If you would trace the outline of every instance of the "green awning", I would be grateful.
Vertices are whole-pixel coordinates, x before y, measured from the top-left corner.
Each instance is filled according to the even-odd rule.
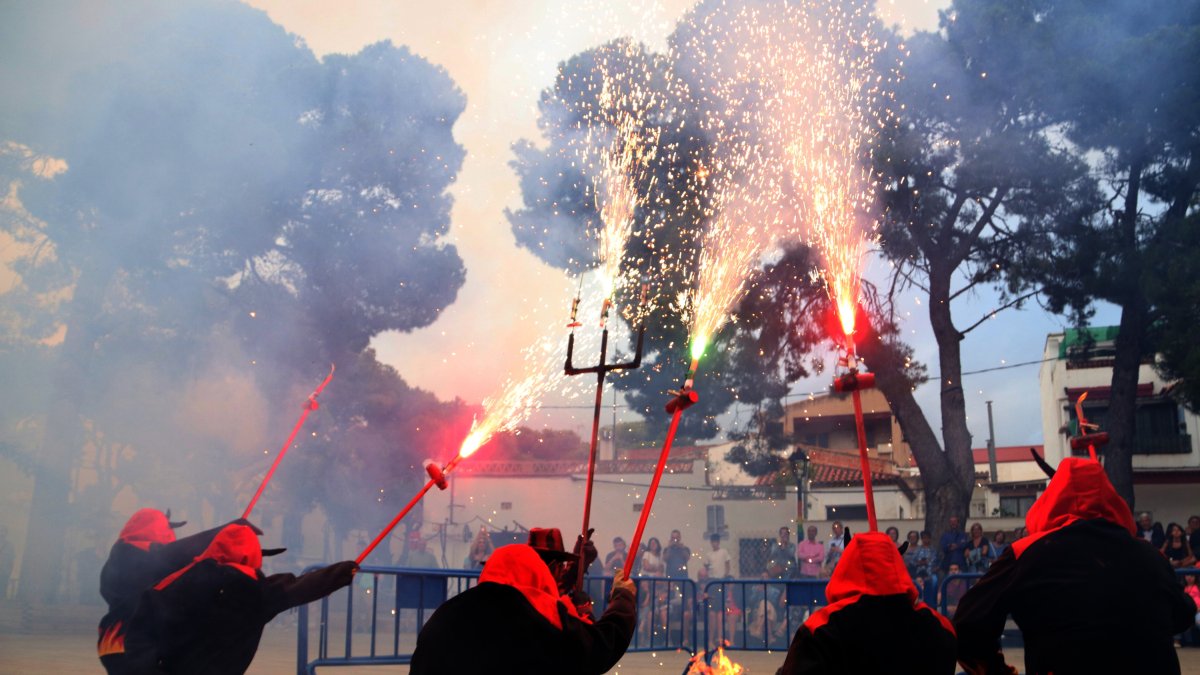
[[[1118,326],[1099,326],[1082,329],[1069,328],[1065,330],[1064,340],[1059,344],[1058,359],[1065,359],[1069,349],[1085,344],[1090,340],[1094,343],[1109,342],[1115,341],[1118,333]]]

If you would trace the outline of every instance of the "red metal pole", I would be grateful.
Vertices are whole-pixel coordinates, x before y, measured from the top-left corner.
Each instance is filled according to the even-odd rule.
[[[626,560],[623,571],[626,578],[630,576],[642,535],[650,514],[653,501],[664,470],[666,461],[668,457],[684,407],[679,405],[675,410],[667,433],[654,476],[648,490],[639,521],[629,547],[629,554]]]
[[[425,468],[426,472],[430,474],[431,478],[423,487],[405,506],[385,528],[364,550],[356,559],[356,563],[360,564],[382,541],[435,484],[443,491],[446,487],[446,476],[460,463],[463,458],[461,454],[456,456],[444,467],[439,467],[434,463],[428,462]]]
[[[595,469],[598,451],[598,431],[600,420],[604,382],[606,373],[605,366],[608,331],[604,329],[602,336],[599,361],[600,367],[597,374],[597,380],[594,409],[594,416],[590,441],[588,469],[585,491],[581,536],[586,540],[590,524],[590,513],[592,501]],[[575,584],[576,591],[582,589],[586,563],[582,546],[580,552],[580,559],[577,564],[577,572]]]
[[[870,532],[877,532],[878,528],[873,493],[870,466],[867,453],[866,439],[860,392],[857,387],[852,393],[861,466],[863,475],[865,496]]]
[[[311,411],[319,407],[316,398],[330,381],[334,373],[334,368],[331,364],[331,369],[328,375],[322,382],[309,396],[304,405],[304,409],[298,420],[257,490],[244,511],[241,519],[247,519],[280,463]]]
[[[649,487],[638,524],[630,544],[629,553],[624,566],[624,576],[629,579],[643,532],[651,511],[653,503],[677,429],[683,411],[698,401],[698,394],[692,388],[699,359],[694,358],[687,374],[684,385],[666,405],[666,411],[673,415],[656,468],[655,474]]]
[[[364,550],[356,559],[356,563],[361,564],[366,557],[383,541],[394,528],[421,499],[430,489],[435,484],[435,480],[431,479],[424,486],[396,516],[385,528]]]

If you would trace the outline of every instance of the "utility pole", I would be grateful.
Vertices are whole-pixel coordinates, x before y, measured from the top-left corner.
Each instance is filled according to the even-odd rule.
[[[987,407],[989,432],[988,447],[988,454],[990,477],[991,484],[998,483],[998,474],[996,450],[993,422],[992,407],[992,401],[986,401]]]

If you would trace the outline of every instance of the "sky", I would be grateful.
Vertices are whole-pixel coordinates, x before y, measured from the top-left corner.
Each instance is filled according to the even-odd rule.
[[[540,92],[553,82],[558,64],[573,55],[619,36],[632,36],[661,51],[677,19],[694,3],[690,0],[630,1],[564,0],[419,2],[386,0],[251,0],[248,4],[266,11],[271,19],[304,40],[316,54],[353,53],[382,39],[409,46],[415,53],[444,68],[467,95],[467,108],[453,130],[466,152],[465,163],[451,191],[455,199],[449,238],[464,260],[468,276],[457,300],[430,326],[407,334],[385,333],[372,342],[381,361],[393,365],[409,383],[448,399],[459,397],[474,404],[496,392],[520,352],[546,330],[565,323],[575,282],[517,247],[503,210],[521,205],[516,175],[509,167],[512,144],[520,139],[537,139],[537,102]],[[986,400],[993,400],[998,445],[1042,442],[1036,364],[966,376],[969,425],[978,448],[987,442]],[[971,333],[964,346],[964,372],[1040,360],[1047,333],[1062,331],[1066,320],[1035,309],[1020,312],[1006,311]],[[938,0],[880,0],[880,15],[908,30],[936,30],[938,10],[949,3]],[[919,294],[910,293],[905,302],[912,317],[905,331],[936,382],[936,350]],[[534,422],[586,432],[591,420],[590,404],[553,397]],[[960,327],[972,324],[994,307],[994,298],[985,293],[967,299],[956,310]],[[939,426],[935,385],[920,387],[917,397],[934,427]],[[797,396],[828,389],[827,381],[814,379],[796,384]],[[866,278],[880,280],[886,276],[885,264],[876,263],[866,269]],[[732,413],[726,426],[744,423],[749,414]],[[1104,309],[1097,315],[1098,326],[1115,317]]]

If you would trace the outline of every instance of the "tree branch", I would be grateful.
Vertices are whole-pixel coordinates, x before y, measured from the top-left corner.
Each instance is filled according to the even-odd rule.
[[[964,335],[994,316],[997,313],[1014,306],[1033,296],[1039,295],[1042,289],[1038,289],[1021,295],[998,307],[974,323],[959,332]]]
[[[952,257],[956,262],[964,259],[974,242],[977,241],[983,230],[987,226],[1009,190],[1009,186],[998,186],[995,195],[985,208],[968,235],[952,253]]]

